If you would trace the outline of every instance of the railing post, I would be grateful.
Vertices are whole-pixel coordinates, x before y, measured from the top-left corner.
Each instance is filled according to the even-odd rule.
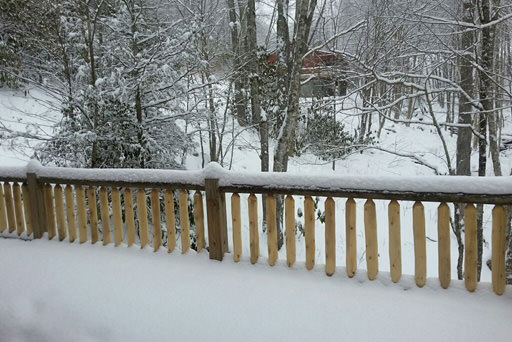
[[[32,172],[27,172],[27,183],[29,195],[30,203],[30,207],[31,211],[30,214],[32,222],[33,232],[33,237],[37,239],[41,238],[45,230],[46,220],[46,214],[44,204],[43,194],[42,187],[38,182],[36,173]]]
[[[207,210],[208,235],[209,243],[209,255],[210,259],[222,261],[225,252],[227,252],[227,226],[226,219],[225,194],[220,192],[219,185],[219,179],[205,179],[206,202]]]

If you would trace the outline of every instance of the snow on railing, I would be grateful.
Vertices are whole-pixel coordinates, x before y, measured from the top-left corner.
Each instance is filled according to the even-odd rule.
[[[0,167],[0,230],[42,237],[45,232],[49,239],[88,241],[110,244],[112,232],[116,247],[125,241],[128,246],[138,243],[142,248],[151,243],[155,251],[166,244],[170,253],[176,248],[175,201],[178,207],[181,248],[183,254],[191,247],[189,213],[189,196],[187,190],[194,190],[192,210],[195,228],[192,245],[197,252],[205,247],[203,197],[202,192],[206,192],[206,208],[208,232],[208,251],[211,259],[221,260],[228,250],[226,205],[225,193],[231,193],[231,218],[233,238],[233,259],[239,261],[242,249],[241,228],[242,217],[239,193],[248,193],[248,212],[251,264],[258,261],[259,251],[258,200],[255,194],[265,194],[268,261],[272,267],[276,262],[278,254],[278,224],[283,213],[287,264],[291,267],[295,261],[295,204],[293,195],[304,195],[305,240],[306,244],[306,269],[313,269],[315,262],[315,210],[312,196],[327,196],[325,203],[325,233],[326,273],[331,276],[336,269],[335,248],[336,235],[334,197],[347,197],[345,215],[346,237],[346,271],[349,278],[355,275],[357,262],[356,239],[356,204],[353,198],[365,198],[364,217],[367,275],[374,280],[378,272],[378,253],[376,211],[373,199],[390,199],[388,215],[389,232],[390,274],[394,283],[401,278],[400,205],[398,200],[415,201],[413,208],[413,224],[416,284],[421,287],[426,284],[426,251],[425,216],[422,201],[441,202],[438,208],[439,280],[442,287],[448,288],[451,278],[450,243],[450,210],[447,203],[466,203],[464,211],[465,233],[465,283],[468,291],[475,291],[477,284],[477,214],[474,204],[495,204],[492,214],[492,274],[493,290],[498,294],[503,294],[505,289],[505,245],[506,217],[503,205],[512,204],[512,177],[473,177],[451,176],[412,177],[307,176],[284,173],[242,173],[225,170],[216,163],[210,163],[205,169],[197,171],[133,169],[84,169],[45,167],[32,160],[26,167]],[[150,197],[151,227],[148,222],[147,193]],[[161,207],[164,211],[166,229],[162,231],[161,218]]]

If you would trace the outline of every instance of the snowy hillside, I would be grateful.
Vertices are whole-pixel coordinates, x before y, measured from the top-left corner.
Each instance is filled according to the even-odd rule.
[[[0,157],[1,165],[6,166],[13,165],[24,165],[30,158],[33,154],[33,147],[52,136],[53,132],[53,126],[61,117],[58,112],[52,106],[52,101],[45,95],[36,89],[30,89],[26,92],[0,89],[0,123],[5,130],[0,134]],[[13,140],[6,141],[7,137],[18,132],[23,132],[26,136],[21,136]],[[31,136],[35,136],[39,139],[32,139]]]

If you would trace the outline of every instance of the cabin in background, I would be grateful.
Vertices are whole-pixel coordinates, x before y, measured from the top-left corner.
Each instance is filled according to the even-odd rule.
[[[347,69],[347,63],[341,54],[329,51],[315,50],[305,57],[302,64],[301,77],[302,86],[301,87],[301,97],[308,97],[344,96],[347,92],[347,83],[345,79],[345,73]],[[275,51],[267,55],[266,62],[269,66],[273,64],[277,61],[277,52]]]

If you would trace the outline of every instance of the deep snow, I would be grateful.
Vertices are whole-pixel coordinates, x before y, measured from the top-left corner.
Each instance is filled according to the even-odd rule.
[[[144,249],[95,245],[42,240],[28,241],[0,238],[0,341],[52,342],[83,341],[245,341],[463,341],[504,340],[510,335],[510,318],[512,314],[512,292],[509,286],[505,295],[500,297],[493,294],[489,284],[481,284],[475,293],[467,293],[462,282],[454,281],[448,290],[441,290],[436,279],[429,279],[425,288],[416,288],[412,277],[405,277],[398,285],[390,283],[389,276],[381,274],[371,283],[361,271],[352,279],[347,278],[343,268],[338,268],[332,277],[326,277],[321,267],[307,272],[300,263],[289,270],[282,261],[272,268],[264,262],[252,266],[245,257],[239,264],[234,264],[228,254],[223,262],[209,261],[206,253],[169,254],[163,249],[155,253],[149,248]]]

